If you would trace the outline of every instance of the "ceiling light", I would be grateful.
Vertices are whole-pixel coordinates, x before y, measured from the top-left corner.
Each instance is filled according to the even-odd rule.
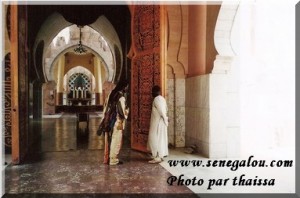
[[[80,34],[79,43],[75,49],[74,50],[75,53],[79,55],[85,54],[87,51],[88,50],[84,48],[81,41],[81,30],[82,26],[78,26],[80,31]]]

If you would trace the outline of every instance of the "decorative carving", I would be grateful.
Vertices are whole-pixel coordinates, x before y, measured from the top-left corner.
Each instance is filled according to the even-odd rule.
[[[132,119],[132,147],[139,150],[146,151],[147,142],[150,124],[152,104],[153,99],[151,93],[152,85],[160,85],[161,81],[160,70],[160,6],[156,5],[137,5],[135,9],[135,14],[133,20],[133,38],[134,48],[136,51],[132,61],[132,93],[131,103],[132,105],[131,111]]]
[[[137,5],[135,10],[134,23],[134,30],[133,34],[134,38],[134,43],[138,51],[148,50],[154,48],[159,47],[160,45],[160,6],[158,5]]]
[[[133,103],[136,108],[132,111],[134,119],[133,121],[134,125],[141,129],[141,134],[148,134],[150,118],[152,105],[152,100],[151,89],[154,84],[159,84],[160,80],[160,73],[157,68],[159,68],[158,62],[156,59],[156,54],[150,54],[148,55],[143,55],[136,59],[135,59],[133,64],[135,69],[135,75],[133,75],[133,81],[135,82],[133,88]]]
[[[4,141],[6,154],[11,152],[11,145],[12,141],[11,128],[12,125],[11,120],[11,75],[11,60],[10,53],[9,53],[5,56],[5,60],[4,79],[5,77],[4,84],[4,91],[5,95],[4,100],[4,110],[5,114],[4,119],[4,127],[5,125],[4,132]]]

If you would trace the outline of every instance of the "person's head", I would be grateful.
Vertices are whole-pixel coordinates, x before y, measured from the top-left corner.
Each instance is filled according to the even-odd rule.
[[[126,80],[122,80],[121,82],[120,80],[112,91],[110,97],[109,101],[110,100],[118,100],[119,97],[123,96],[126,91],[127,93],[128,85],[128,81]]]
[[[124,82],[126,83],[122,84],[122,86],[120,88],[119,93],[120,91],[123,95],[124,94],[128,92],[128,83]]]
[[[155,97],[159,95],[160,95],[161,89],[158,85],[156,85],[152,87],[152,96]]]
[[[121,82],[120,80],[114,90],[117,91],[119,91],[126,92],[128,87],[128,81],[126,80],[121,80]]]

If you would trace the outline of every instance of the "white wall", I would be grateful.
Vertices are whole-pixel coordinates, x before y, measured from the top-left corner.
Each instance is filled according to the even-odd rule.
[[[236,36],[238,30],[240,36],[239,44],[233,39],[233,44],[240,57],[240,91],[241,113],[240,117],[241,123],[241,143],[242,155],[255,154],[259,155],[270,149],[283,150],[289,148],[289,152],[283,154],[290,154],[294,157],[295,149],[295,4],[287,1],[283,3],[277,3],[258,0],[255,4],[241,3],[239,11],[240,19],[240,28],[234,29]]]
[[[209,93],[210,95],[209,85],[210,81],[209,75],[200,75],[202,76],[191,77],[186,79],[186,91],[185,89],[186,97],[185,116],[186,116],[185,120],[186,132],[185,138],[186,142],[186,146],[197,145],[197,151],[207,157],[209,157],[209,143],[210,130],[209,126],[210,122],[210,100]]]

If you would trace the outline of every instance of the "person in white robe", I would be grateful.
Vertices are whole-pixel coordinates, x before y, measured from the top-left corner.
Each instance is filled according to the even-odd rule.
[[[155,85],[152,89],[152,95],[154,98],[152,105],[152,109],[151,116],[149,133],[148,138],[148,143],[147,148],[151,151],[153,159],[148,162],[151,163],[159,163],[164,159],[162,158],[168,155],[168,137],[167,130],[168,124],[167,109],[167,105],[166,101],[164,97],[160,95],[160,87]]]

